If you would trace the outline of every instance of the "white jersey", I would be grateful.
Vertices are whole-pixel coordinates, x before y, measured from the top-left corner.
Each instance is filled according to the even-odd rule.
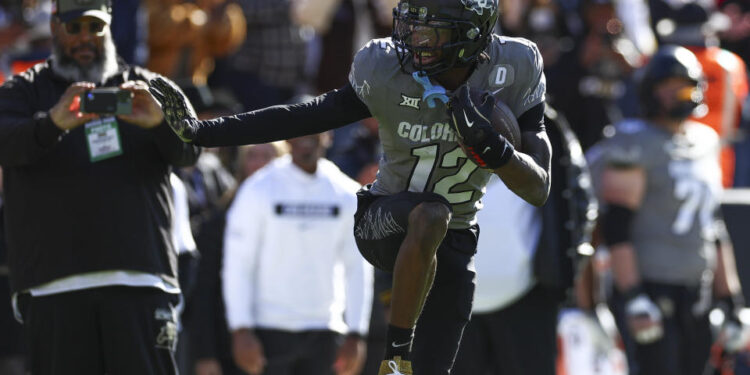
[[[320,160],[315,174],[306,173],[291,162],[291,157],[287,156],[275,160],[242,183],[227,216],[222,277],[228,324],[230,329],[247,328],[268,328],[294,332],[325,329],[341,333],[367,333],[372,299],[372,268],[358,253],[353,234],[353,216],[356,209],[355,192],[361,187],[327,160]]]

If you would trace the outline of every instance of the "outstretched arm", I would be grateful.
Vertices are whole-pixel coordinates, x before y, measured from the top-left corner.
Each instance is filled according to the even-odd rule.
[[[177,135],[186,142],[191,142],[197,145],[209,147],[264,143],[318,133],[340,127],[371,116],[368,108],[356,95],[349,83],[342,88],[325,93],[307,102],[290,105],[279,105],[244,113],[201,121],[191,112],[179,93],[179,88],[163,79],[158,78],[151,81],[150,91],[161,105],[168,123]]]

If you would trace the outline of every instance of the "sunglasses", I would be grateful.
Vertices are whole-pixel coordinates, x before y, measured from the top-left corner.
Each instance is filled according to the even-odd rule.
[[[93,35],[100,36],[104,34],[105,23],[100,21],[73,21],[69,22],[65,22],[64,24],[67,34],[72,35],[76,35],[80,33],[83,29],[85,25],[88,25],[88,32]]]

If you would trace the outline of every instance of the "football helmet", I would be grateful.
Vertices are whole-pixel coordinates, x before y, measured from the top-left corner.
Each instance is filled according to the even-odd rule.
[[[639,91],[642,106],[647,117],[664,115],[671,118],[684,119],[690,116],[695,108],[701,104],[703,100],[704,81],[702,67],[694,54],[686,48],[677,46],[666,46],[659,49],[644,68],[640,78]],[[669,108],[665,108],[663,103],[656,96],[654,91],[657,85],[667,79],[675,77],[685,79],[693,84],[688,91],[678,93],[677,104]]]
[[[454,67],[467,66],[475,63],[488,44],[498,16],[497,0],[400,0],[393,12],[393,33],[392,37],[401,66],[406,71],[406,66],[412,66],[417,71],[421,71],[430,76],[446,71]]]

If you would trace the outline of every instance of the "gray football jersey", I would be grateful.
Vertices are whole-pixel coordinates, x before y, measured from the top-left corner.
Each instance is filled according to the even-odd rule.
[[[355,55],[349,77],[351,85],[379,123],[379,134],[383,149],[376,180],[371,188],[375,195],[388,195],[404,191],[422,192],[427,191],[442,195],[452,204],[453,214],[449,227],[453,229],[466,228],[476,223],[476,211],[481,208],[481,199],[491,171],[479,168],[467,158],[459,146],[448,117],[445,104],[436,100],[434,108],[430,108],[423,98],[424,88],[412,75],[401,70],[394,45],[390,38],[372,40]],[[487,51],[490,57],[489,62],[479,64],[468,80],[470,87],[493,92],[494,96],[508,105],[517,117],[532,107],[544,101],[545,87],[542,58],[535,44],[525,39],[493,35]]]
[[[716,259],[714,243],[715,235],[715,214],[722,189],[718,157],[719,141],[717,134],[708,126],[691,121],[686,125],[684,134],[672,134],[659,126],[640,120],[630,120],[617,124],[615,136],[599,143],[587,152],[597,192],[601,191],[601,176],[606,166],[622,167],[635,166],[643,168],[646,174],[647,182],[642,203],[634,218],[631,237],[637,256],[639,271],[645,280],[682,285],[696,285],[700,282],[705,270],[714,270]]]

